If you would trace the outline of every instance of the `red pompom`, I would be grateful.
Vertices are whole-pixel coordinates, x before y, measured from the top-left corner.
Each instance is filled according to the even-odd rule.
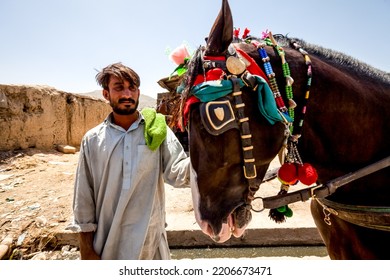
[[[298,169],[298,178],[301,183],[307,185],[311,185],[317,181],[318,175],[314,167],[307,163],[304,164],[299,166]]]
[[[295,164],[291,163],[285,163],[279,168],[278,173],[278,178],[283,184],[292,185],[296,183],[298,179],[298,172],[297,167]]]

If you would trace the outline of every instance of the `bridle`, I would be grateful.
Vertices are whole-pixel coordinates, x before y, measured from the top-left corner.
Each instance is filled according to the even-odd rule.
[[[254,147],[252,141],[252,136],[249,123],[249,118],[245,114],[245,104],[242,97],[241,87],[245,86],[255,91],[257,90],[258,84],[255,77],[248,72],[245,68],[237,69],[243,66],[231,65],[237,63],[236,56],[233,54],[228,54],[226,60],[225,60],[220,57],[214,60],[209,58],[205,60],[202,55],[202,64],[205,73],[209,70],[217,68],[224,70],[227,74],[225,79],[230,81],[232,85],[232,89],[228,96],[229,101],[232,105],[235,117],[235,121],[240,132],[240,138],[243,162],[242,164],[243,174],[248,184],[248,194],[244,206],[251,209],[251,203],[255,198],[255,194],[259,189],[261,182],[257,177],[257,174],[255,160],[253,152]],[[281,117],[286,126],[284,137],[288,138],[288,123],[285,118]],[[215,135],[219,135],[217,131]]]

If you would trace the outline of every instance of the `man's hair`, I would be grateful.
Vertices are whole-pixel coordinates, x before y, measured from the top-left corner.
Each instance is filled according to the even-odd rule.
[[[131,86],[135,86],[138,88],[140,85],[140,79],[138,74],[132,69],[126,66],[121,63],[116,63],[109,65],[102,69],[103,70],[96,75],[96,80],[97,82],[103,89],[108,90],[109,81],[111,76],[114,76],[122,80],[122,81],[125,80],[129,82]]]

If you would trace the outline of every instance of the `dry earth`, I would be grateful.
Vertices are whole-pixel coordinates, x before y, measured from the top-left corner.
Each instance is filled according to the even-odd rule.
[[[71,204],[72,203],[74,174],[77,164],[78,154],[65,154],[55,151],[42,151],[35,149],[6,152],[0,153],[0,241],[11,237],[15,248],[12,258],[18,259],[23,258],[29,258],[29,255],[40,251],[45,248],[51,233],[55,232],[66,225],[72,215]]]

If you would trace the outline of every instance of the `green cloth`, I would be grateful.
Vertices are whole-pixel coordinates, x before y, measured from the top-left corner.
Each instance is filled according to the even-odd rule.
[[[164,114],[157,113],[155,109],[151,108],[144,108],[141,112],[142,116],[144,117],[145,123],[144,135],[147,146],[153,151],[157,149],[165,139],[167,134],[167,127]]]
[[[284,120],[280,114],[277,108],[276,103],[272,91],[265,80],[259,76],[254,76],[256,79],[258,85],[257,89],[258,97],[258,106],[261,113],[272,125],[277,122],[283,122]],[[208,102],[220,98],[229,94],[233,91],[233,83],[229,80],[223,80],[219,81],[208,81],[197,85],[193,87],[192,92],[202,102]],[[286,114],[283,114],[287,121],[291,122],[291,118]],[[243,80],[239,80],[241,89],[244,85]]]
[[[233,92],[233,85],[231,81],[229,80],[220,80],[218,81],[209,81],[201,83],[193,87],[192,92],[201,102],[207,102],[212,101],[225,96]],[[242,81],[240,79],[240,88],[244,85]]]

